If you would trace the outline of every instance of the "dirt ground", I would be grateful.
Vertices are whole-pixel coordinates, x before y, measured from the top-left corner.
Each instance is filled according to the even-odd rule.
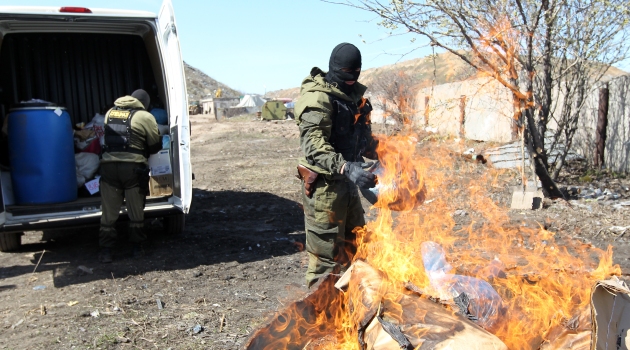
[[[180,237],[168,237],[151,230],[145,256],[135,260],[130,257],[130,248],[122,238],[114,255],[115,263],[103,265],[97,262],[98,228],[91,228],[61,232],[28,232],[23,238],[23,248],[17,253],[0,253],[0,349],[239,349],[251,333],[278,309],[305,294],[304,277],[306,266],[302,212],[299,205],[300,182],[294,177],[296,159],[299,155],[298,131],[294,121],[263,122],[247,116],[217,122],[201,115],[191,116],[192,124],[193,201],[184,232]],[[592,180],[620,193],[622,197],[614,201],[572,200],[568,206],[564,201],[546,202],[545,209],[537,211],[515,211],[511,213],[514,219],[526,225],[541,223],[551,229],[604,248],[611,243],[615,248],[615,262],[621,265],[625,276],[630,270],[630,235],[609,227],[616,226],[630,227],[628,209],[612,207],[617,202],[630,200],[629,180],[597,173]],[[509,207],[510,189],[518,175],[510,174],[492,196],[500,206]],[[566,176],[564,185],[579,183],[576,177]]]

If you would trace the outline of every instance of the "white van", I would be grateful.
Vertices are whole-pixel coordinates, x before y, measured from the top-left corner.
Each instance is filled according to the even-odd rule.
[[[172,233],[179,233],[184,228],[184,214],[188,214],[192,193],[192,177],[190,159],[190,126],[188,117],[185,79],[176,24],[171,0],[164,0],[158,16],[150,12],[73,7],[42,7],[0,6],[0,117],[4,122],[15,103],[36,99],[50,101],[66,108],[73,125],[90,122],[94,115],[111,105],[119,97],[129,94],[139,87],[158,97],[167,113],[170,138],[170,163],[172,170],[172,191],[168,195],[148,196],[145,211],[146,218],[164,218],[164,227]],[[19,248],[23,231],[41,230],[99,224],[101,215],[101,201],[99,196],[80,197],[72,202],[41,205],[17,205],[12,190],[10,165],[1,164],[0,173],[0,251],[9,251]],[[8,151],[6,141],[0,144],[0,160]],[[126,207],[121,209],[121,220],[126,219]]]

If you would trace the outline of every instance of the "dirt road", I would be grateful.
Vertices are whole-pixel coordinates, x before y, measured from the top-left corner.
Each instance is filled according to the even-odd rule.
[[[296,160],[299,155],[298,130],[293,121],[264,122],[242,117],[219,122],[198,115],[192,117],[192,155],[195,178],[191,213],[187,216],[185,233],[178,237],[167,237],[151,231],[145,257],[134,261],[130,256],[130,249],[121,238],[112,264],[102,265],[97,262],[97,227],[69,232],[29,232],[23,237],[24,247],[17,253],[0,253],[0,348],[9,349],[238,349],[252,331],[276,310],[305,293],[304,278],[306,255],[303,251],[304,237],[302,212],[299,206],[299,181],[293,176]],[[617,247],[616,262],[621,264],[624,272],[629,272],[628,239],[599,230],[609,225],[630,225],[622,212],[608,210],[597,203],[585,203],[586,207],[571,208],[555,203],[545,211],[513,213],[516,220],[534,225],[537,221],[605,247],[609,242]],[[508,187],[514,176],[506,179],[495,195],[497,202],[505,206],[509,199]]]

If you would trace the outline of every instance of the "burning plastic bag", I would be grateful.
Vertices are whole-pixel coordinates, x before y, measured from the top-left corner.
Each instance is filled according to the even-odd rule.
[[[387,205],[389,209],[399,211],[410,210],[424,202],[426,195],[426,190],[424,186],[413,173],[408,182],[402,186],[398,183],[393,181],[385,183],[383,179],[386,179],[385,172],[386,170],[378,160],[366,170],[371,172],[376,175],[378,182],[375,187],[367,189],[359,188],[365,199],[375,206],[380,196],[384,196],[392,200],[387,203],[381,203]],[[396,178],[400,178],[398,175]]]
[[[380,182],[376,184],[376,186],[368,189],[360,188],[360,190],[365,199],[373,205],[377,202],[379,193],[382,191],[384,191],[386,186],[381,182]],[[381,167],[379,162],[376,162],[366,170],[371,172],[379,178],[382,178],[385,170]]]
[[[421,252],[424,266],[434,292],[433,296],[443,300],[452,300],[461,308],[466,306],[469,318],[485,329],[492,329],[496,324],[499,318],[502,305],[502,299],[491,285],[487,282],[473,277],[451,274],[453,267],[446,261],[444,249],[437,243],[429,241],[421,244]]]

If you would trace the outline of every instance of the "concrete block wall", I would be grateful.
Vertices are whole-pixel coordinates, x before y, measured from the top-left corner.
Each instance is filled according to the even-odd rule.
[[[626,75],[608,81],[609,94],[608,123],[606,131],[607,137],[605,145],[604,162],[604,167],[619,172],[630,173],[630,76]],[[596,147],[596,132],[599,108],[599,91],[605,84],[601,83],[589,93],[579,120],[579,126],[573,141],[572,150],[586,158],[592,164]]]
[[[609,101],[608,122],[606,146],[604,156],[606,166],[616,171],[630,173],[630,76],[623,76],[612,81],[609,85]]]
[[[416,96],[416,103],[414,121],[415,126],[437,128],[439,133],[481,141],[509,142],[514,140],[516,136],[513,131],[513,105],[510,91],[491,78],[482,78],[446,84],[420,90]],[[426,97],[429,97],[428,113],[425,105]],[[427,114],[429,120],[425,120]]]
[[[438,133],[480,141],[510,142],[518,139],[514,129],[513,116],[514,110],[511,91],[489,77],[465,81],[440,85],[430,88],[421,89],[416,96],[415,114],[413,120],[415,126],[422,128],[429,127],[437,129]],[[609,102],[607,136],[605,152],[605,167],[618,172],[630,173],[630,74],[609,81]],[[573,140],[572,151],[592,162],[595,148],[595,136],[598,114],[600,85],[588,94],[583,111],[580,116],[579,127]],[[555,122],[551,120],[548,125],[550,132],[556,128]],[[561,105],[562,96],[555,93],[557,105]],[[426,97],[429,97],[428,113],[425,104]],[[462,118],[462,106],[464,106],[464,113]]]

